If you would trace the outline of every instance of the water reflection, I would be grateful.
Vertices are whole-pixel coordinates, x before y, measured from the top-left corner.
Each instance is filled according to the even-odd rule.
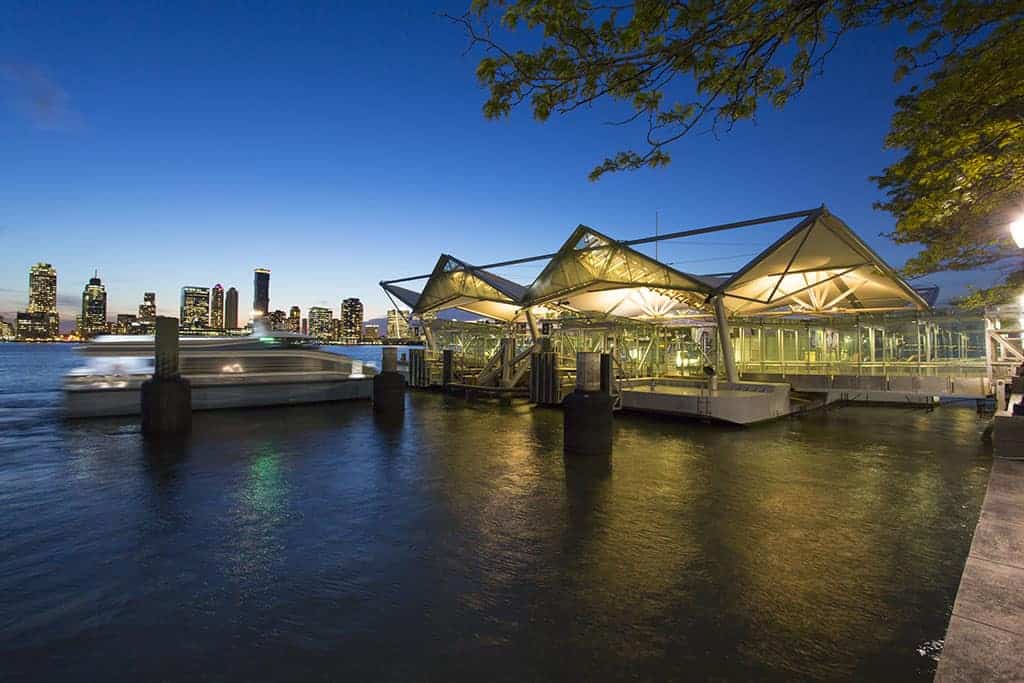
[[[373,420],[379,435],[386,440],[389,445],[393,446],[400,443],[405,421],[405,417],[404,413],[379,412],[373,411]]]
[[[930,413],[854,408],[745,430],[619,415],[610,458],[565,458],[559,410],[475,403],[420,393],[409,395],[405,415],[389,420],[362,403],[196,414],[191,435],[177,442],[144,442],[134,422],[72,426],[4,452],[0,497],[9,518],[0,549],[10,559],[0,574],[0,591],[22,597],[0,625],[0,642],[13,669],[40,677],[92,675],[106,680],[325,677],[438,679],[451,677],[704,679],[930,678],[935,662],[916,653],[917,645],[942,637],[986,480],[988,455],[976,445],[980,424],[972,410]]]
[[[170,435],[159,438],[142,438],[141,441],[143,454],[146,462],[152,472],[162,477],[175,475],[179,465],[185,461],[188,456],[190,444],[190,435]]]

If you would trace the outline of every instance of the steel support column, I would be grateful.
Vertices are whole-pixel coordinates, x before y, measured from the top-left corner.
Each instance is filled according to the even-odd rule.
[[[526,322],[527,320],[532,342],[537,343],[541,334],[537,322],[530,309],[528,307],[525,312]]]
[[[728,321],[727,320],[722,296],[718,295],[713,298],[714,308],[721,350],[726,367],[726,372],[728,381],[734,383],[739,381],[739,379],[734,357],[734,352],[731,344]]]

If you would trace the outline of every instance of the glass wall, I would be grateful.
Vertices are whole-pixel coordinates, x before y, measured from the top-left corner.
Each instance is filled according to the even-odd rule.
[[[781,318],[739,319],[731,321],[731,337],[739,371],[748,373],[785,374],[985,376],[986,370],[984,342],[986,321],[979,315],[969,316],[946,310],[923,314],[884,314],[807,319]],[[657,325],[632,322],[587,323],[582,320],[562,321],[551,337],[564,363],[572,365],[577,351],[603,351],[612,353],[622,377],[668,376],[701,376],[706,365],[714,366],[720,375],[725,371],[718,345],[717,329],[712,320],[699,318],[669,325]]]
[[[983,376],[986,372],[984,343],[985,329],[984,318],[941,311],[924,314],[883,314],[807,320],[780,319],[740,320],[733,322],[732,333],[738,366],[741,371],[780,374],[908,375]]]
[[[738,369],[747,375],[791,375],[795,374],[975,377],[986,376],[985,317],[951,311],[936,311],[928,313],[882,314],[825,318],[777,318],[733,319],[729,325]],[[574,369],[576,353],[583,350],[611,353],[616,376],[624,378],[659,377],[703,377],[705,366],[713,366],[721,377],[725,374],[714,320],[709,316],[658,324],[618,319],[597,322],[586,318],[565,318],[542,323],[562,368]],[[526,325],[434,321],[431,325],[434,343],[430,357],[439,362],[441,349],[454,349],[460,369],[483,368],[497,351],[502,337],[514,334],[517,356],[531,347],[532,340]]]

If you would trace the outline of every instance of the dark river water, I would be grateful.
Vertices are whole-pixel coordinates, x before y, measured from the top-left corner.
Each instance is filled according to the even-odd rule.
[[[936,409],[843,408],[745,430],[681,421],[617,415],[614,455],[606,460],[563,458],[559,411],[463,401],[434,394],[410,393],[403,424],[381,423],[366,402],[195,414],[193,433],[185,443],[160,447],[144,444],[135,419],[113,419],[68,423],[59,420],[59,376],[75,362],[69,346],[0,344],[0,679],[119,681],[250,680],[604,680],[931,679],[983,496],[990,464],[974,407]]]

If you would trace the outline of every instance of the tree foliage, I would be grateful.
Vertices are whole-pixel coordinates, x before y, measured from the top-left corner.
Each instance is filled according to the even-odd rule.
[[[993,264],[1015,255],[1019,251],[1009,236],[1008,225],[1024,208],[1024,22],[1011,22],[997,27],[986,39],[948,57],[924,87],[898,99],[886,147],[904,151],[904,156],[876,179],[888,198],[878,205],[897,217],[896,231],[891,235],[897,242],[924,244],[924,249],[904,266],[907,274],[916,275],[941,270],[962,270]]]
[[[527,105],[539,121],[605,100],[624,102],[629,112],[618,124],[641,122],[647,127],[641,146],[612,153],[589,173],[592,181],[609,172],[662,166],[670,162],[669,146],[695,130],[719,132],[756,115],[761,106],[783,107],[820,71],[829,54],[846,33],[864,26],[897,23],[906,26],[916,42],[897,51],[895,78],[920,70],[929,75],[926,86],[901,97],[886,145],[905,154],[876,180],[888,197],[880,206],[897,216],[895,241],[923,243],[925,250],[908,264],[907,273],[918,274],[946,268],[971,268],[995,262],[1011,254],[1005,226],[1010,212],[1024,210],[1024,2],[1017,0],[636,0],[629,2],[578,0],[474,0],[469,13],[451,19],[463,25],[473,45],[485,50],[475,73],[489,93],[483,109],[486,118],[503,118],[520,105]],[[529,49],[511,47],[513,30],[523,28]]]
[[[1003,282],[987,288],[972,287],[968,295],[952,300],[954,304],[961,308],[969,310],[980,310],[986,307],[1018,301],[1024,288],[1024,269],[1019,269],[1009,273]]]

